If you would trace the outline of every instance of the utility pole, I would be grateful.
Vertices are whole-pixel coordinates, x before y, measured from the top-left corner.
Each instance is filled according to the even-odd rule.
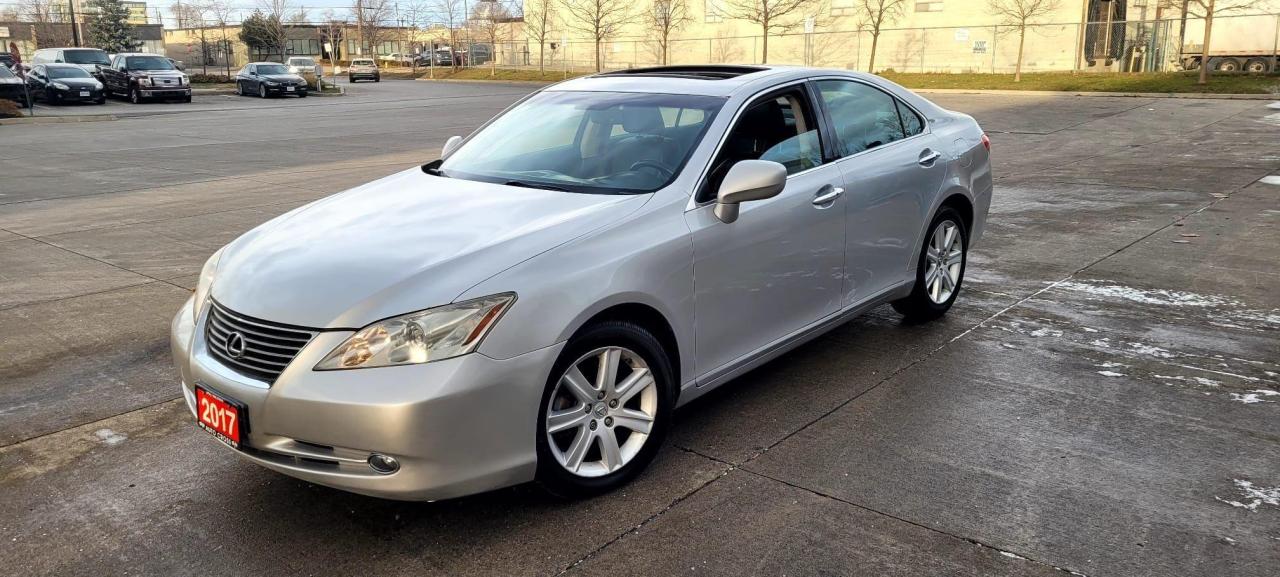
[[[1082,62],[1085,45],[1086,31],[1088,23],[1088,17],[1090,0],[1082,0],[1083,5],[1082,18],[1079,27],[1078,34],[1077,49],[1073,73],[1080,73],[1082,66]]]
[[[357,54],[363,56],[363,49],[364,41],[362,19],[363,21],[363,4],[362,0],[357,0],[356,6],[357,26]]]
[[[76,0],[68,0],[69,17],[71,25],[73,38],[73,45],[80,48],[81,44],[80,30],[76,21],[75,4]]]

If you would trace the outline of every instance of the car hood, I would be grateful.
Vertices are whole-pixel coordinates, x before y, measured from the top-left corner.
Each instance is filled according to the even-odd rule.
[[[225,248],[210,294],[224,306],[247,316],[305,327],[355,329],[384,318],[446,304],[476,284],[527,259],[624,217],[642,206],[652,195],[597,195],[540,190],[430,176],[414,168],[304,206],[253,229]]]
[[[94,88],[99,84],[97,80],[92,78],[52,78],[49,83],[61,83],[73,88]]]

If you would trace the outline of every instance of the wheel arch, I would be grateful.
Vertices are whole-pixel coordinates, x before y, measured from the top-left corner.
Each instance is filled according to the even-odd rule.
[[[946,196],[935,211],[933,216],[936,216],[943,208],[951,208],[957,211],[962,217],[966,235],[972,234],[974,217],[974,208],[972,200],[965,194],[960,192],[952,192]]]
[[[634,300],[617,302],[604,306],[577,324],[568,338],[578,334],[590,326],[609,321],[630,322],[647,330],[657,338],[672,367],[672,374],[676,381],[671,383],[673,398],[679,393],[682,372],[681,349],[674,329],[666,316],[654,306]]]

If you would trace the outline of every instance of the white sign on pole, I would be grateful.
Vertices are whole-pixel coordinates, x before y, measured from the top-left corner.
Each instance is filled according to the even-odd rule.
[[[814,16],[810,16],[805,18],[804,25],[804,34],[810,34],[814,33],[816,24]]]
[[[954,40],[957,42],[968,42],[970,38],[970,30],[966,28],[957,28],[954,32]]]
[[[332,45],[329,41],[324,43],[324,48],[325,52],[332,52]]]
[[[8,27],[6,26],[0,26],[0,37],[8,37],[10,36],[10,32]]]

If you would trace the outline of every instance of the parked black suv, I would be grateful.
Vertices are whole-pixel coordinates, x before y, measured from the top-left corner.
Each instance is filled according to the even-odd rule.
[[[161,55],[142,53],[122,53],[115,56],[109,67],[101,67],[101,76],[107,94],[127,95],[132,102],[139,103],[149,99],[176,99],[191,103],[192,94],[188,76],[177,68],[171,60]]]

